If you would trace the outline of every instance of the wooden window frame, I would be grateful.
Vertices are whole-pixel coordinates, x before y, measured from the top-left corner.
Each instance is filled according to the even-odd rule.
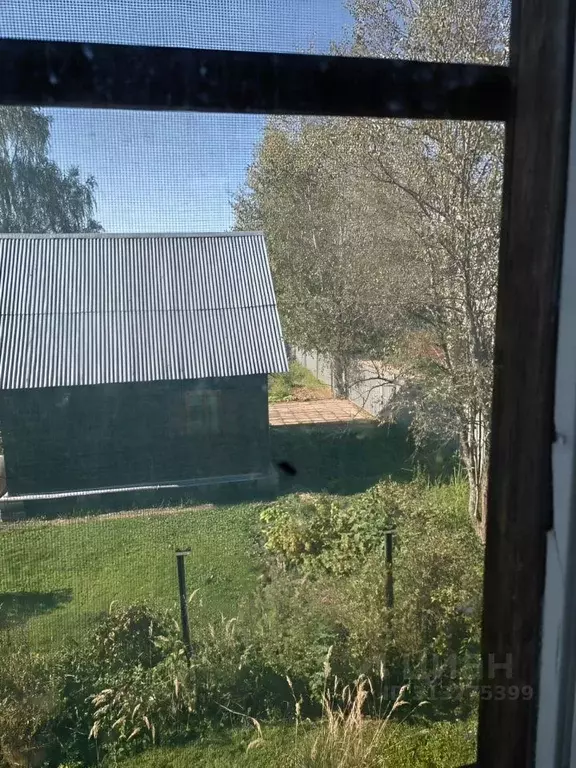
[[[576,0],[513,0],[510,67],[321,56],[0,39],[0,104],[4,105],[318,115],[395,118],[506,121],[505,177],[495,347],[495,373],[482,641],[484,695],[479,709],[478,768],[512,768],[533,766],[538,696],[539,651],[545,574],[546,533],[552,522],[551,452],[554,439],[554,389],[559,283],[561,260]],[[535,693],[531,700],[498,699],[497,686],[530,686]]]

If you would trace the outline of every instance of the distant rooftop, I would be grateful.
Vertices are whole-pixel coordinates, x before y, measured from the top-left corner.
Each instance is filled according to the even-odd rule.
[[[14,389],[165,380],[176,380],[280,372],[288,368],[263,233],[233,233],[217,234],[130,234],[0,235],[0,389]]]

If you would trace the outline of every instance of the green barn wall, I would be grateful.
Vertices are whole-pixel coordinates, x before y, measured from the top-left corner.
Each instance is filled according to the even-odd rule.
[[[269,465],[268,409],[266,375],[188,381],[121,384],[2,392],[0,402],[0,425],[4,448],[8,492],[12,495],[154,483],[268,471]],[[205,424],[190,423],[184,403],[203,394],[207,393],[211,415]]]

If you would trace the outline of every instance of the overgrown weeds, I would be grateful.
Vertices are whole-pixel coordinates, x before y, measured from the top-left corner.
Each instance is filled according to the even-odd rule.
[[[11,647],[5,645],[0,654],[0,765],[37,767],[42,765],[47,757],[54,739],[53,726],[54,719],[61,707],[60,693],[55,672],[48,659],[23,647]]]
[[[55,767],[62,763],[99,764],[103,759],[120,760],[153,748],[194,742],[209,733],[229,732],[240,719],[258,729],[249,752],[266,749],[267,731],[281,723],[294,725],[286,766],[340,768],[387,766],[385,757],[411,754],[398,731],[400,718],[426,729],[433,718],[462,719],[472,716],[475,704],[475,648],[478,638],[482,551],[467,517],[465,487],[456,479],[451,485],[432,485],[420,479],[410,485],[382,482],[366,493],[345,499],[322,495],[293,496],[270,505],[263,513],[264,568],[259,588],[239,605],[237,616],[207,623],[201,594],[193,593],[190,606],[194,653],[190,661],[182,643],[176,614],[142,605],[113,605],[86,637],[53,656],[33,654],[22,645],[4,648],[0,660],[0,750],[6,766],[33,765],[36,759]],[[389,529],[396,531],[393,563],[394,606],[386,605],[389,572],[382,548]],[[414,735],[414,729],[403,726],[402,734]]]

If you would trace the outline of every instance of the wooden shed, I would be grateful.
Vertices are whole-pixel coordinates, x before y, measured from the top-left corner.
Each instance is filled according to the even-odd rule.
[[[84,490],[194,483],[208,480],[218,483],[268,477],[270,471],[268,428],[267,374],[288,369],[264,239],[260,232],[208,235],[0,235],[0,425],[5,457],[7,490],[10,497]]]

